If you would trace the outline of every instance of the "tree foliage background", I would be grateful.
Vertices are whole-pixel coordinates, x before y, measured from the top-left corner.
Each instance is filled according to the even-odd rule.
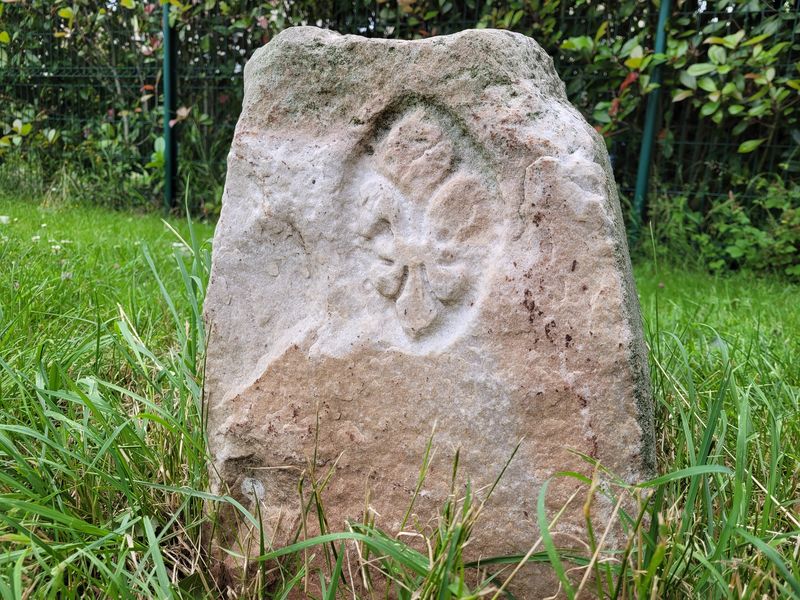
[[[534,37],[554,58],[570,98],[607,141],[624,202],[630,197],[637,165],[646,99],[655,88],[651,78],[655,67],[663,71],[662,98],[648,214],[659,246],[672,255],[696,257],[711,269],[744,268],[779,271],[800,278],[800,125],[798,121],[800,92],[800,0],[673,0],[665,54],[653,50],[659,2],[635,0],[272,0],[168,0],[179,41],[178,115],[173,124],[179,135],[180,178],[191,181],[190,203],[193,211],[213,216],[219,209],[226,155],[241,102],[243,66],[250,54],[286,26],[310,24],[368,36],[420,38],[479,26],[509,29]],[[86,197],[115,206],[157,205],[162,182],[163,150],[161,113],[162,0],[19,0],[0,4],[0,185],[52,197]]]

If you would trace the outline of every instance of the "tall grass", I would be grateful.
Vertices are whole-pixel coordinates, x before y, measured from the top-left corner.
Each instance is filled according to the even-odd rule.
[[[152,306],[141,306],[133,289],[108,292],[80,281],[79,263],[96,258],[87,245],[83,256],[62,242],[57,255],[41,241],[50,231],[37,223],[37,240],[19,237],[4,241],[2,348],[0,361],[0,592],[4,598],[43,597],[171,597],[177,589],[200,585],[209,593],[213,586],[199,574],[207,571],[201,550],[207,468],[202,419],[202,368],[204,337],[201,308],[210,262],[208,244],[202,244],[191,226],[188,240],[175,238],[172,273],[170,290],[164,285],[164,260],[158,268],[146,243],[136,249],[143,260],[126,265],[136,274],[128,281],[111,275],[109,280],[133,286],[144,265],[161,296],[143,300]],[[154,329],[146,342],[138,327],[148,328],[164,316],[171,318],[170,345],[163,345],[164,335]],[[62,268],[71,251],[77,273],[55,275],[36,263]],[[127,310],[118,303],[115,317],[104,318],[98,302],[110,299],[127,302]],[[73,293],[95,301],[89,309],[62,301]],[[118,263],[96,263],[93,268],[105,270],[123,269]],[[58,226],[49,213],[41,214],[51,229]],[[42,310],[42,298],[54,304]],[[82,246],[80,237],[69,242]],[[150,342],[162,347],[152,351]],[[34,216],[27,210],[23,219]]]
[[[455,599],[511,597],[520,567],[530,562],[549,563],[559,578],[564,597],[651,598],[800,598],[800,525],[797,512],[800,495],[800,399],[798,289],[776,280],[755,280],[743,275],[720,278],[641,265],[637,273],[645,313],[657,407],[660,477],[641,486],[628,486],[586,457],[590,478],[569,472],[557,475],[579,479],[585,486],[571,501],[588,515],[597,494],[611,496],[628,545],[611,549],[605,530],[594,531],[588,518],[585,551],[562,551],[552,534],[561,514],[545,511],[546,485],[538,498],[524,499],[539,518],[528,553],[469,562],[468,542],[491,492],[454,489],[440,512],[439,527],[425,535],[408,525],[400,536],[388,536],[369,518],[338,533],[325,529],[325,487],[336,472],[310,473],[304,492],[307,518],[319,519],[323,534],[277,550],[263,540],[254,571],[237,583],[218,578],[218,557],[206,551],[217,505],[227,505],[255,524],[259,520],[229,498],[208,495],[208,463],[203,429],[202,376],[205,340],[201,314],[209,267],[208,228],[161,222],[99,211],[50,212],[0,199],[0,212],[20,219],[0,230],[0,536],[0,593],[3,598],[123,598],[222,597],[283,598],[307,592],[317,598],[378,597]],[[436,440],[435,435],[420,457],[420,490]]]

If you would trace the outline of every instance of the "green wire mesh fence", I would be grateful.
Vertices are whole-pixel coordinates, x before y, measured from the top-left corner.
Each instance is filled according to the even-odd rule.
[[[218,210],[225,170],[225,159],[242,99],[242,67],[251,54],[287,25],[310,24],[370,37],[416,38],[451,33],[472,27],[500,27],[533,36],[553,57],[570,99],[606,139],[623,201],[631,199],[636,177],[645,111],[654,69],[662,69],[663,81],[651,174],[651,195],[681,195],[700,213],[722,198],[755,196],[751,181],[760,174],[795,182],[800,169],[800,130],[796,110],[800,96],[800,1],[712,0],[674,2],[670,12],[666,51],[657,55],[653,50],[659,3],[634,0],[603,1],[471,0],[287,0],[270,2],[208,0],[173,4],[172,26],[177,34],[177,110],[172,128],[178,140],[178,180],[192,180],[192,210],[213,214]],[[0,21],[0,160],[10,164],[16,157],[39,166],[42,176],[72,170],[104,180],[102,201],[120,205],[158,203],[164,186],[163,96],[161,7],[158,2],[80,1],[71,3],[31,0],[27,3],[5,5]]]

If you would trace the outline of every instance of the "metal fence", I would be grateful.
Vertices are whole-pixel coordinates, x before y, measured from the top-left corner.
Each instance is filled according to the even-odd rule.
[[[27,58],[16,63],[9,59],[0,71],[1,122],[32,122],[44,136],[53,135],[56,158],[71,161],[80,169],[99,171],[122,167],[127,183],[120,186],[120,195],[137,194],[142,203],[153,202],[153,189],[164,189],[163,162],[169,162],[169,145],[159,141],[163,130],[178,136],[176,180],[194,179],[192,194],[194,205],[212,212],[222,192],[226,156],[242,97],[242,67],[252,52],[283,26],[309,23],[370,37],[408,38],[451,33],[479,24],[501,26],[531,34],[544,43],[566,85],[569,97],[592,123],[597,103],[614,101],[620,94],[619,73],[591,63],[562,47],[563,41],[574,36],[594,37],[605,26],[604,36],[625,39],[639,33],[643,45],[653,48],[658,28],[659,7],[650,3],[588,1],[537,3],[539,14],[520,8],[521,16],[515,22],[514,3],[504,2],[506,23],[495,20],[498,4],[473,0],[436,0],[437,12],[428,16],[407,13],[404,1],[328,0],[315,5],[318,14],[304,13],[291,1],[282,5],[244,2],[253,11],[263,4],[267,27],[237,26],[236,17],[216,12],[199,24],[182,27],[175,41],[175,109],[189,108],[172,115],[176,126],[163,127],[165,57],[160,18],[110,24],[103,30],[56,37],[63,25],[57,13],[47,11],[33,28],[17,32],[7,50]],[[750,193],[742,173],[770,172],[793,181],[799,170],[790,167],[800,160],[800,127],[771,121],[751,136],[765,139],[756,153],[737,154],[740,141],[722,126],[697,116],[698,108],[687,102],[672,103],[667,85],[658,99],[654,93],[644,96],[607,140],[622,199],[629,203],[634,195],[645,126],[647,100],[653,103],[655,152],[649,162],[652,194],[690,194],[699,207],[733,191],[744,196]],[[775,67],[778,77],[797,76],[800,59],[800,3],[710,2],[680,2],[667,14],[674,28],[696,29],[719,24],[720,35],[756,25],[767,16],[781,15],[779,26],[790,32],[790,44]]]

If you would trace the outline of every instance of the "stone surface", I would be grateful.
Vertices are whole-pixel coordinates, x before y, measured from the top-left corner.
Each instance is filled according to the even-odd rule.
[[[218,491],[228,491],[253,510],[257,499],[269,541],[285,543],[299,526],[298,479],[315,457],[318,474],[337,464],[324,496],[330,528],[343,530],[346,519],[362,519],[367,493],[379,526],[395,533],[412,497],[427,441],[436,422],[435,458],[415,509],[417,526],[431,526],[447,494],[454,451],[460,447],[460,474],[477,488],[493,481],[521,439],[521,447],[487,507],[469,550],[474,557],[525,552],[538,537],[534,506],[541,484],[559,470],[592,471],[573,450],[591,456],[628,481],[639,481],[653,471],[652,411],[644,342],[616,190],[603,141],[569,103],[548,55],[530,38],[491,29],[417,41],[371,40],[309,28],[288,29],[255,54],[245,69],[245,99],[230,155],[222,213],[214,240],[213,271],[205,310],[210,333],[206,386],[209,411],[208,436],[215,463]],[[582,495],[559,525],[565,545],[583,537]],[[551,579],[527,573],[517,581],[518,597],[533,598],[553,592]],[[561,478],[549,487],[548,508],[558,510],[579,484]],[[614,508],[597,498],[593,513],[601,529]]]

